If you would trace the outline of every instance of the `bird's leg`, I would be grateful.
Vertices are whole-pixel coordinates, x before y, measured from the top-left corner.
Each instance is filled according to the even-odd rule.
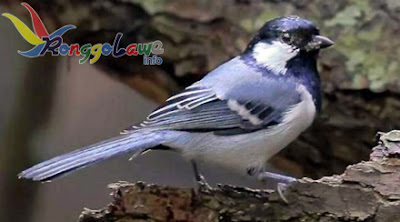
[[[296,178],[275,173],[264,171],[265,172],[260,172],[257,176],[257,178],[261,181],[272,180],[270,179],[280,182],[278,183],[288,184],[294,182],[298,181],[297,180]]]
[[[283,175],[275,173],[269,172],[264,171],[257,174],[257,179],[261,181],[274,180],[278,182],[277,185],[277,191],[279,194],[279,195],[284,202],[288,203],[288,201],[285,196],[284,194],[286,190],[288,184],[295,182],[297,182],[297,179],[293,177]]]
[[[199,170],[196,162],[194,161],[196,160],[191,160],[191,162],[193,169],[196,181],[198,186],[198,190],[201,191],[210,190],[211,188],[206,181],[204,177]]]

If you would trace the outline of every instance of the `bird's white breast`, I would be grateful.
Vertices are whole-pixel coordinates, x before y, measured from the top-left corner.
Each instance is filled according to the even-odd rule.
[[[204,161],[211,161],[242,172],[246,172],[248,168],[255,167],[261,168],[265,162],[299,136],[300,133],[310,126],[313,121],[316,111],[311,94],[306,90],[304,86],[300,85],[297,89],[301,96],[301,102],[290,108],[283,118],[282,123],[269,128],[250,133],[230,136],[221,136],[211,133],[194,133],[178,131],[171,132],[176,139],[163,144],[172,147],[180,149],[185,157],[193,159],[201,159]]]

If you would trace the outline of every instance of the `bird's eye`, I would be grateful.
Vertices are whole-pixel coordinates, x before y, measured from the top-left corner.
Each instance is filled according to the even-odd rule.
[[[289,33],[283,33],[281,39],[282,37],[282,41],[286,43],[290,43],[291,41],[291,37]]]

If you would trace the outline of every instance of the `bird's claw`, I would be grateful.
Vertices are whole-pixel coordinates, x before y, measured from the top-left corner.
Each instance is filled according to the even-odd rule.
[[[260,172],[262,173],[258,174],[258,179],[262,181],[266,181],[268,179],[272,179],[276,181],[278,181],[277,186],[277,192],[282,200],[287,204],[289,203],[285,195],[287,188],[288,184],[290,184],[299,181],[295,178],[275,173],[267,172]]]
[[[204,177],[201,173],[198,173],[197,177],[196,178],[198,187],[198,191],[202,192],[211,190],[212,189],[210,185],[207,182]]]
[[[287,184],[282,183],[278,183],[277,186],[277,191],[281,199],[287,204],[289,203],[287,199],[284,194],[285,194],[287,188]]]

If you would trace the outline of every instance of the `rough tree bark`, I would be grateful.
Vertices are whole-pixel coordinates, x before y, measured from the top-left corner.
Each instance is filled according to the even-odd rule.
[[[400,221],[400,131],[392,131],[388,133],[379,135],[379,145],[373,148],[369,161],[363,162],[348,166],[343,174],[326,177],[316,180],[305,178],[288,186],[285,196],[288,200],[288,203],[283,202],[276,191],[266,190],[254,190],[246,188],[222,185],[217,188],[206,188],[197,190],[144,184],[140,182],[133,184],[123,182],[112,184],[110,186],[114,200],[108,207],[100,210],[93,210],[85,209],[80,217],[79,222],[119,222],[154,221],[281,221],[301,222],[334,221],[393,222]]]

